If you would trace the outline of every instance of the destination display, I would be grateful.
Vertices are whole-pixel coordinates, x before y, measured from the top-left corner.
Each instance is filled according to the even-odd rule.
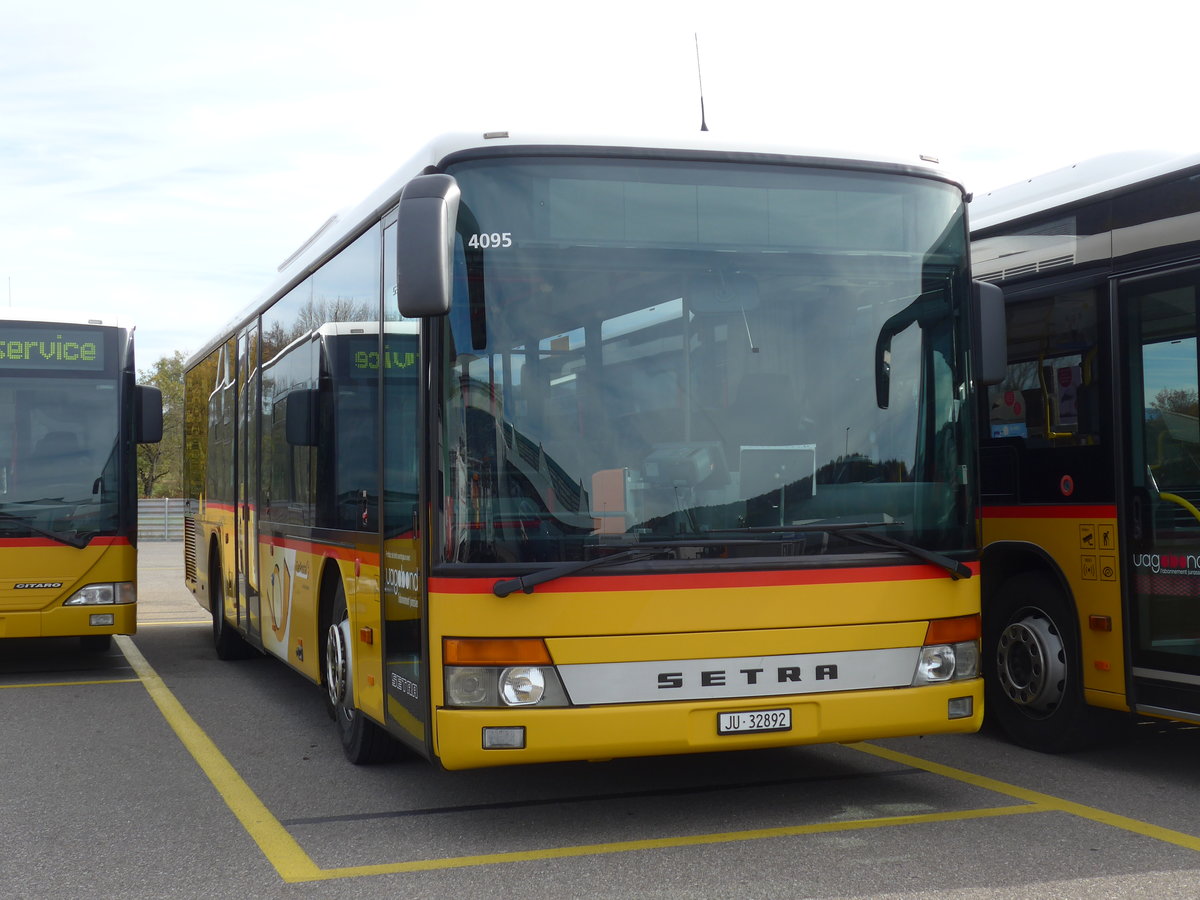
[[[105,350],[103,334],[98,330],[8,322],[0,325],[0,369],[18,369],[49,371],[102,371],[105,367]]]
[[[416,335],[387,334],[381,354],[377,333],[338,338],[340,344],[338,352],[341,363],[338,367],[342,375],[357,379],[366,377],[373,379],[380,368],[391,378],[402,375],[416,376],[417,340]]]

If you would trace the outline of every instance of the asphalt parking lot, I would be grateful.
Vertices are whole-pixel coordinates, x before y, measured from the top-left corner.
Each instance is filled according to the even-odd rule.
[[[183,587],[180,544],[142,544],[140,631],[101,654],[83,653],[73,641],[14,641],[0,647],[0,749],[6,764],[0,794],[0,897],[435,897],[1142,898],[1200,898],[1200,728],[1144,722],[1119,744],[1071,756],[1047,757],[1016,748],[988,733],[779,750],[447,773],[417,759],[362,769],[346,763],[316,688],[271,659],[220,663],[211,652],[209,620]]]

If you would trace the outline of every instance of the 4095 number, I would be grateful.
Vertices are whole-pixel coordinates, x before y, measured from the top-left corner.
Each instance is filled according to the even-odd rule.
[[[471,234],[467,240],[467,246],[473,249],[507,248],[512,246],[513,242],[511,233],[507,232],[499,233],[491,233]]]

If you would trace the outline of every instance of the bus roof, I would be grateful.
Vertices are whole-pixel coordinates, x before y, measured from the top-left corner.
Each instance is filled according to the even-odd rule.
[[[924,156],[913,159],[836,149],[800,148],[761,141],[737,141],[703,132],[663,138],[536,133],[497,131],[444,134],[430,141],[357,205],[330,217],[295,252],[278,266],[278,276],[255,300],[187,361],[186,368],[196,363],[244,323],[310,273],[398,203],[400,192],[413,177],[477,150],[481,155],[529,153],[542,156],[560,150],[574,154],[593,148],[601,152],[630,151],[630,156],[648,158],[701,155],[745,162],[787,162],[888,171],[936,179],[961,186],[938,170],[936,160]]]
[[[122,327],[121,323],[116,316],[95,314],[69,310],[52,310],[28,307],[4,307],[0,312],[0,319],[11,321],[38,322],[68,325],[85,325],[115,327]]]
[[[1055,209],[1117,193],[1129,188],[1164,178],[1193,167],[1200,167],[1200,154],[1180,155],[1174,152],[1146,150],[1108,154],[1055,170],[984,193],[976,194],[971,204],[970,217],[972,231],[981,231],[994,226],[1036,215]]]

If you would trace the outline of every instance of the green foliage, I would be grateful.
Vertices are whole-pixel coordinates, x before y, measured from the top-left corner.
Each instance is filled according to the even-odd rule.
[[[172,356],[160,358],[147,369],[138,370],[138,383],[157,387],[163,394],[163,437],[160,443],[140,445],[138,449],[137,474],[140,497],[184,497],[182,475],[184,390],[183,367],[186,356],[182,351],[175,351]]]
[[[1173,412],[1192,416],[1196,416],[1200,407],[1196,391],[1184,388],[1164,388],[1159,391],[1151,405],[1155,409],[1166,412]]]

